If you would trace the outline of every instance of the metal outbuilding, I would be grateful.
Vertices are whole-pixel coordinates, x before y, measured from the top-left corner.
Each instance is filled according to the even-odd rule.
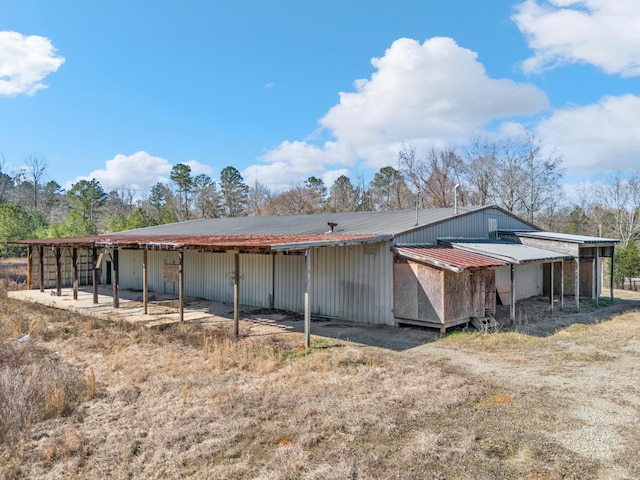
[[[240,304],[302,312],[309,323],[311,315],[368,323],[394,325],[403,323],[407,295],[401,285],[409,279],[417,299],[427,289],[444,289],[440,279],[451,276],[451,281],[471,292],[470,273],[480,271],[493,275],[511,261],[484,254],[464,258],[464,253],[434,247],[441,238],[497,240],[500,232],[538,233],[537,227],[496,206],[384,212],[332,213],[275,217],[248,217],[201,219],[83,238],[23,240],[28,248],[29,268],[28,287],[55,288],[58,295],[62,286],[94,285],[94,293],[98,282],[113,285],[113,304],[118,308],[118,287],[142,290],[146,309],[150,291],[177,294],[182,312],[185,296],[234,303],[236,327]],[[445,328],[463,320],[468,313],[477,313],[469,294],[469,305],[451,314],[444,310],[436,315],[431,307],[412,313],[414,323]],[[410,279],[419,269],[421,275],[428,270],[435,281],[424,282]],[[411,273],[406,268],[410,262],[424,266]],[[531,274],[541,276],[537,270]]]

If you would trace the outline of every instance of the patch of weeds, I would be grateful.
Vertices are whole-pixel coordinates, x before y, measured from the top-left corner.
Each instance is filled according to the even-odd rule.
[[[138,441],[136,441],[132,444],[131,449],[131,454],[134,456],[138,456],[143,452],[144,448],[142,442]]]

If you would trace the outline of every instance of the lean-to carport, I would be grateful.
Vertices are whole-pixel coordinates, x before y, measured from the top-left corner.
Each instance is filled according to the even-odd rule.
[[[551,282],[553,282],[553,266],[555,262],[573,258],[569,255],[534,247],[502,241],[486,240],[487,241],[452,240],[442,241],[456,249],[478,254],[506,262],[509,266],[510,274],[510,320],[515,322],[517,292],[516,291],[516,265],[522,265],[542,263],[547,263],[551,264]],[[550,297],[550,305],[553,309],[554,300],[552,287]],[[564,290],[561,297],[564,298]]]

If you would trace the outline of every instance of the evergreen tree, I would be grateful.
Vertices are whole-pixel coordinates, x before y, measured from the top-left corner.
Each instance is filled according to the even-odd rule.
[[[220,181],[223,205],[226,217],[235,217],[247,215],[247,210],[249,187],[243,183],[243,178],[237,169],[231,166],[227,166],[221,172]]]

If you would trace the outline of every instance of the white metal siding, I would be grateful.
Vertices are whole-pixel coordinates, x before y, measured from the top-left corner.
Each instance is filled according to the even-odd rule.
[[[379,242],[371,253],[365,254],[365,245],[359,245],[340,247],[325,247],[313,250],[312,263],[312,313],[319,315],[367,323],[386,324],[393,325],[392,258],[388,242]]]
[[[525,299],[534,296],[543,295],[543,263],[534,263],[534,264],[515,265],[515,278],[516,300]],[[496,267],[496,286],[510,286],[510,266]]]
[[[297,312],[304,312],[305,274],[305,257],[302,255],[276,255],[273,260],[275,269],[274,276],[275,280],[274,299],[274,308]]]

